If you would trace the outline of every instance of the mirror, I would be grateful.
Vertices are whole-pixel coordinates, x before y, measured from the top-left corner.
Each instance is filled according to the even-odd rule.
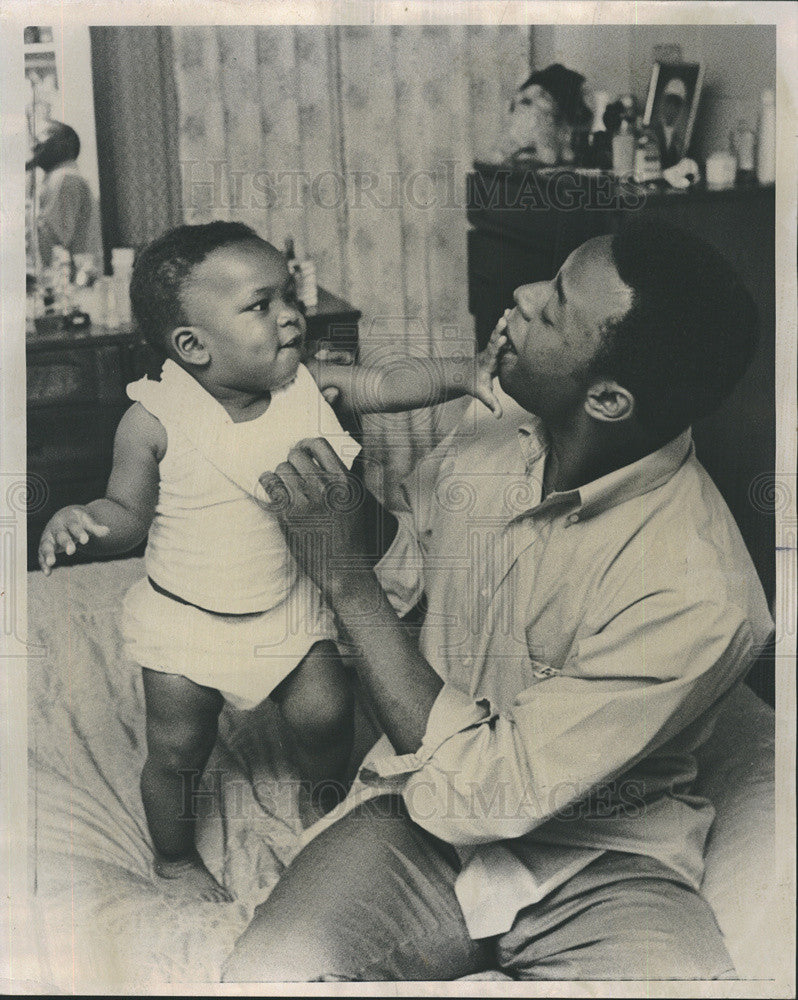
[[[44,326],[62,325],[67,317],[80,314],[82,298],[91,291],[101,273],[103,260],[99,208],[99,191],[89,31],[87,27],[28,26],[24,30],[25,115],[27,130],[26,186],[26,273],[28,332]]]

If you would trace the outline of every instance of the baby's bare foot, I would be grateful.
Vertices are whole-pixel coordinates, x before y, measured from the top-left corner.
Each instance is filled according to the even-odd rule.
[[[154,867],[155,872],[164,882],[164,889],[167,894],[213,902],[232,902],[233,898],[227,889],[218,882],[207,868],[198,853],[185,858],[170,860],[156,856]]]

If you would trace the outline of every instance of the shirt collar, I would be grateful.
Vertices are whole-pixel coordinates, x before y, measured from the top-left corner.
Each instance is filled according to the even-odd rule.
[[[54,179],[68,173],[79,173],[78,165],[76,159],[63,162],[45,174],[48,180]]]
[[[553,493],[531,510],[539,512],[555,507],[571,507],[570,521],[587,518],[651,491],[670,480],[694,450],[691,429],[687,429],[659,449],[628,465],[613,471],[575,490]],[[527,473],[531,472],[532,466],[547,453],[549,446],[548,436],[542,421],[535,416],[518,427],[519,444],[526,461]]]

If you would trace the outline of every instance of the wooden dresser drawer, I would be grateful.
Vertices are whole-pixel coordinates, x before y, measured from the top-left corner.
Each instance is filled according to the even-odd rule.
[[[38,405],[114,401],[124,397],[125,367],[122,362],[121,349],[115,345],[106,345],[90,350],[72,350],[68,349],[39,351],[28,356],[27,367],[27,389],[28,405],[34,407]]]
[[[60,481],[79,477],[82,471],[90,477],[101,471],[105,476],[110,468],[115,432],[125,407],[109,405],[87,406],[42,407],[29,410],[27,432],[27,459],[29,471],[42,475],[49,481]]]

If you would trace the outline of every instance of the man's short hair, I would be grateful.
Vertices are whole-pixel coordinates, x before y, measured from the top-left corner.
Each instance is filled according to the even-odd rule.
[[[656,220],[638,219],[625,223],[612,239],[612,254],[620,279],[633,290],[632,305],[627,314],[609,322],[603,332],[603,343],[591,364],[590,375],[612,378],[634,394],[638,419],[649,430],[675,434],[718,407],[744,373],[754,354],[758,339],[758,320],[755,302],[732,267],[720,253],[694,235]]]
[[[72,160],[76,159],[79,155],[81,146],[79,137],[75,129],[68,125],[63,123],[54,123],[57,127],[53,134],[58,136],[58,140],[63,146],[67,159]]]
[[[45,138],[41,145],[42,167],[47,170],[52,170],[64,163],[77,159],[81,148],[80,139],[74,128],[62,122],[52,119],[48,124]]]
[[[151,347],[163,358],[169,354],[169,336],[176,327],[189,324],[183,307],[182,290],[194,268],[212,252],[228,244],[254,241],[263,242],[253,228],[239,222],[215,221],[204,224],[179,226],[170,230],[146,246],[136,257],[131,280],[130,293],[133,314],[140,331]]]

